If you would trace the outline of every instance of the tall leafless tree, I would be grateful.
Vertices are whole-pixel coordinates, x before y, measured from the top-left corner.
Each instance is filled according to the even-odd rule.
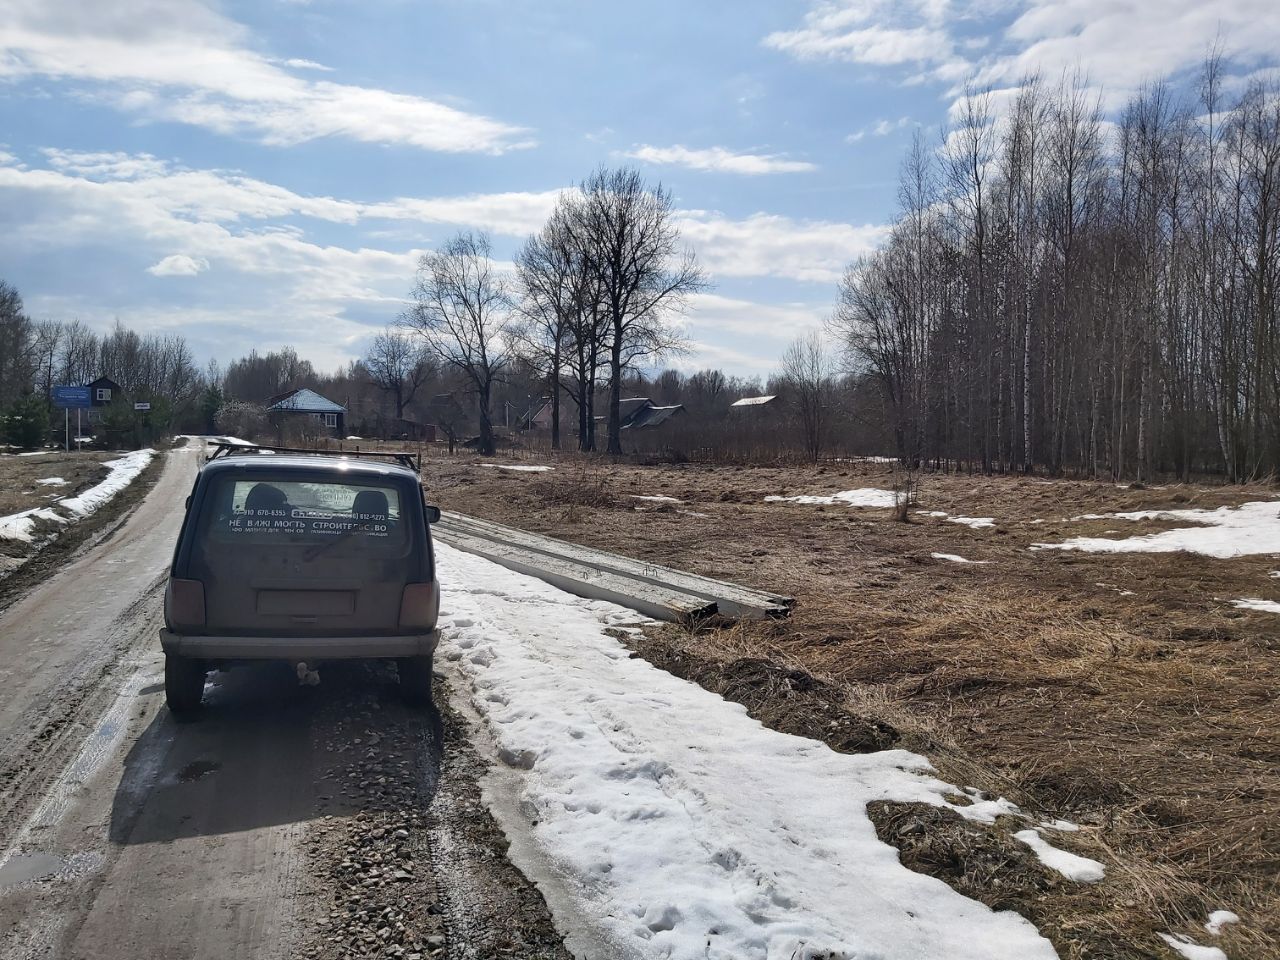
[[[819,331],[811,331],[794,339],[783,355],[781,367],[782,377],[791,395],[798,417],[808,458],[815,462],[819,459],[822,449],[830,399],[833,388],[833,373],[830,355]]]
[[[649,186],[635,169],[624,168],[613,170],[602,168],[585,180],[566,217],[567,228],[588,272],[594,277],[608,324],[608,355],[610,372],[607,451],[612,454],[622,453],[620,404],[624,373],[643,361],[683,348],[685,340],[679,328],[671,322],[672,315],[682,310],[689,296],[707,287],[707,280],[691,251],[681,251],[671,196],[661,185]]]
[[[499,271],[491,258],[491,243],[483,232],[461,232],[432,252],[421,255],[416,282],[411,293],[413,304],[400,320],[407,328],[420,334],[429,353],[464,374],[476,397],[479,417],[479,452],[491,456],[495,450],[491,405],[494,384],[499,380],[511,357],[509,335],[513,297],[509,282]]]
[[[419,389],[432,373],[431,366],[422,339],[402,329],[388,328],[375,337],[364,362],[370,378],[377,387],[392,399],[396,420],[404,417],[405,407],[412,402]]]

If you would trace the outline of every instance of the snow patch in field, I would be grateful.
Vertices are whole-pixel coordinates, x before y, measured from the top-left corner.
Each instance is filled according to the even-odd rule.
[[[995,518],[984,517],[948,517],[948,522],[967,525],[975,529],[995,528]]]
[[[991,910],[938,880],[903,867],[896,849],[879,840],[866,808],[873,801],[920,802],[987,824],[1018,809],[1007,801],[970,793],[972,806],[948,801],[958,790],[935,776],[926,758],[900,749],[859,755],[838,754],[820,742],[771,731],[747,716],[746,709],[638,659],[605,629],[633,626],[643,618],[618,606],[577,598],[441,543],[437,551],[443,591],[441,657],[456,664],[461,683],[519,784],[531,838],[574,893],[573,914],[588,917],[619,955],[688,960],[878,959],[892,960],[1048,960],[1057,954],[1031,923],[1013,912]]]
[[[1030,847],[1042,864],[1075,882],[1090,883],[1101,881],[1105,876],[1105,867],[1099,862],[1057,848],[1045,841],[1036,828],[1015,832],[1014,837]]]
[[[930,555],[932,558],[960,564],[974,564],[979,565],[988,564],[992,561],[977,561],[968,559],[961,556],[952,554],[935,552]]]
[[[1042,828],[1049,829],[1061,832],[1079,832],[1080,826],[1070,821],[1058,819],[1050,821],[1045,821],[1038,824]]]
[[[35,483],[40,485],[53,486],[62,486],[67,484],[67,482],[64,478],[58,477],[49,477],[49,478],[36,479]]]
[[[104,464],[109,470],[107,478],[75,497],[61,499],[54,506],[34,508],[0,518],[0,538],[32,543],[36,536],[36,522],[40,520],[65,523],[87,516],[95,511],[132,482],[151,460],[156,451],[148,449],[127,454],[121,458]],[[71,513],[70,518],[57,512],[55,507]],[[55,480],[65,483],[61,478],[49,478],[39,483]]]
[[[108,461],[103,464],[109,471],[107,478],[76,496],[59,501],[57,506],[81,517],[90,515],[111,499],[131,483],[151,461],[155,454],[155,450],[149,448],[128,453],[116,460]]]
[[[1239,916],[1233,911],[1221,909],[1212,912],[1204,926],[1207,932],[1213,936],[1220,936],[1225,926],[1241,922]]]
[[[552,467],[543,465],[513,465],[491,464],[486,463],[480,465],[483,467],[520,472],[544,472],[552,470]]]
[[[36,523],[37,519],[62,523],[67,520],[48,507],[38,507],[0,518],[0,539],[16,540],[29,543],[34,542]]]
[[[764,498],[766,502],[790,502],[813,505],[843,505],[864,508],[892,508],[896,505],[897,496],[894,492],[873,488],[861,488],[828,495],[809,495],[789,496],[771,495]]]
[[[631,498],[643,501],[651,502],[679,504],[684,502],[677,498],[661,495],[629,495]]]
[[[1245,598],[1232,601],[1232,605],[1237,608],[1263,612],[1276,613],[1280,613],[1280,602],[1266,600],[1258,598]]]
[[[1225,559],[1249,555],[1280,553],[1280,501],[1246,503],[1236,508],[1156,510],[1106,514],[1085,514],[1072,517],[1071,521],[1104,519],[1187,521],[1198,525],[1122,539],[1087,537],[1072,538],[1058,544],[1032,544],[1032,550],[1056,549],[1089,552],[1192,552],[1206,556]]]
[[[1160,938],[1169,946],[1187,960],[1228,960],[1225,953],[1217,947],[1199,945],[1185,936],[1159,933]]]

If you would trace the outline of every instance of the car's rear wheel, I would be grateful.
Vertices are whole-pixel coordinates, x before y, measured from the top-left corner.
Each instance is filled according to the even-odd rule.
[[[183,717],[192,715],[199,709],[202,699],[207,670],[205,664],[201,661],[174,654],[165,654],[165,686],[166,702],[169,709],[175,716]]]
[[[399,683],[402,697],[409,704],[416,707],[426,707],[432,703],[432,689],[433,657],[428,656],[399,659],[398,663]]]

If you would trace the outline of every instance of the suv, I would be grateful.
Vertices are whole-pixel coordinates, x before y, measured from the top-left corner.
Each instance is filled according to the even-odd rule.
[[[409,456],[402,454],[400,464],[336,456],[296,455],[255,448],[235,450],[220,446],[200,471],[187,502],[164,600],[165,627],[160,635],[165,657],[165,700],[176,715],[198,709],[208,671],[232,661],[273,659],[296,663],[301,680],[319,661],[358,658],[396,658],[402,691],[411,704],[429,704],[439,598],[429,526],[440,518],[439,508],[427,504]]]

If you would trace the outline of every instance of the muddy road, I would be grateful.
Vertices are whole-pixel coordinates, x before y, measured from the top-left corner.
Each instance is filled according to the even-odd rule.
[[[203,958],[567,956],[538,892],[504,859],[505,842],[480,801],[477,778],[483,769],[461,721],[448,711],[411,711],[399,702],[393,668],[370,662],[328,666],[318,688],[302,688],[287,665],[267,665],[213,674],[200,719],[179,725],[165,708],[159,642],[163,580],[197,463],[196,448],[171,450],[155,488],[113,533],[0,614],[0,956],[6,960]]]

